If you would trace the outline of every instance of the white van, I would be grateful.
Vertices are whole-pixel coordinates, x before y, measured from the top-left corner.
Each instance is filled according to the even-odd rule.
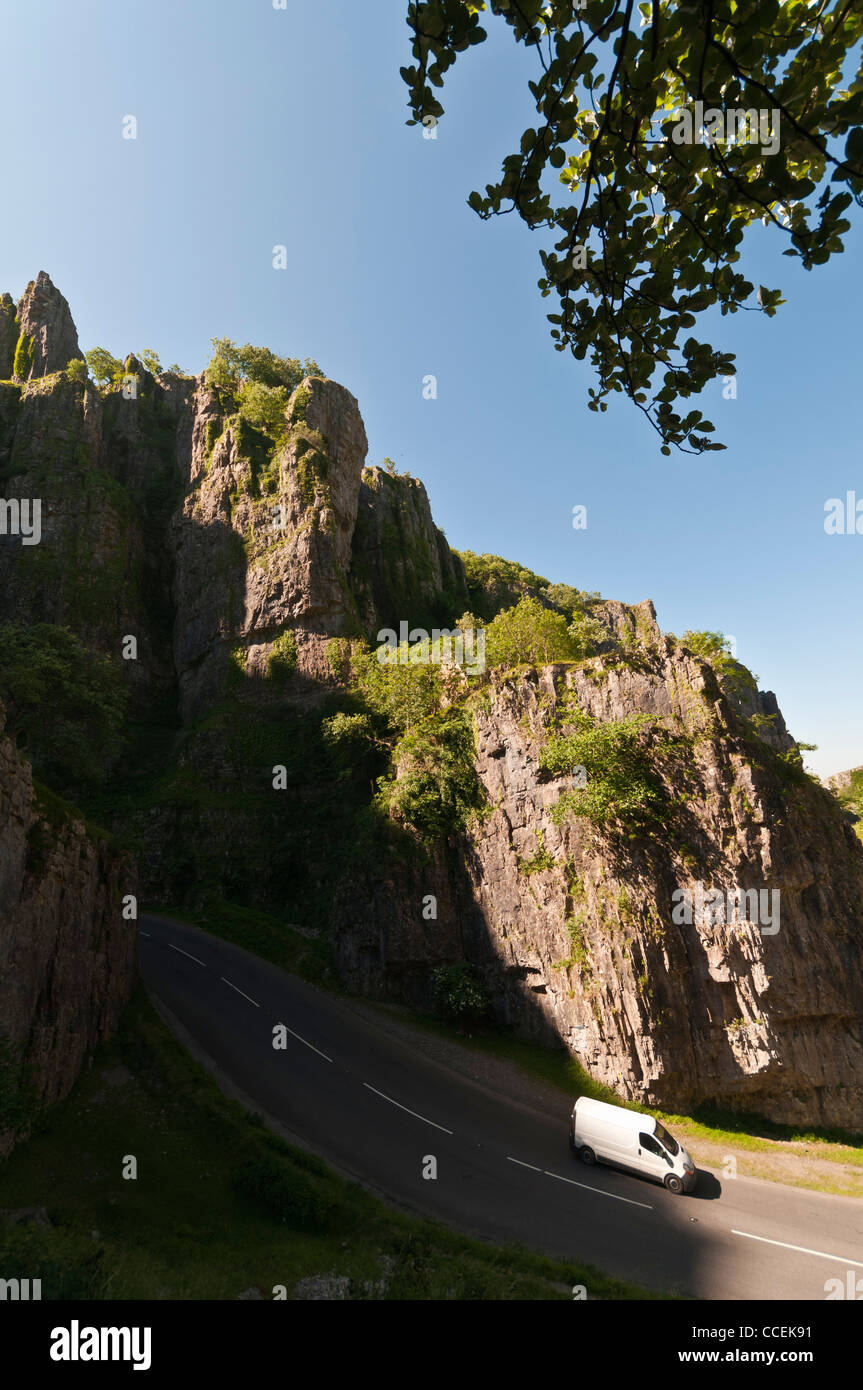
[[[570,1147],[573,1154],[589,1165],[599,1161],[632,1170],[663,1184],[675,1194],[692,1191],[696,1184],[696,1169],[689,1155],[667,1130],[652,1117],[581,1096],[573,1107],[570,1135]]]

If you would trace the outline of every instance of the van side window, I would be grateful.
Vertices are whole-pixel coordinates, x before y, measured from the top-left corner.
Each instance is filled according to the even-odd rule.
[[[639,1133],[639,1142],[641,1147],[658,1156],[663,1156],[661,1147],[653,1137],[644,1133]]]

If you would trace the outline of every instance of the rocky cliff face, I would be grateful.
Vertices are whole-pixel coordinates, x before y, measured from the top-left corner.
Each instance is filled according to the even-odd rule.
[[[491,812],[467,839],[388,882],[371,873],[344,892],[333,911],[334,939],[342,972],[354,988],[430,1003],[428,962],[441,952],[474,964],[498,1016],[540,1042],[564,1041],[592,1076],[628,1098],[683,1112],[704,1101],[754,1111],[783,1122],[859,1127],[863,1097],[863,853],[829,796],[776,755],[792,743],[779,717],[765,739],[753,740],[745,718],[750,699],[732,702],[723,693],[709,664],[678,650],[653,626],[630,665],[602,657],[579,668],[548,667],[493,682],[487,706],[476,711],[477,768]],[[540,753],[566,694],[601,724],[639,713],[655,717],[674,745],[655,759],[666,802],[661,826],[638,833],[595,828],[582,817],[555,825],[551,811],[571,781],[542,774]],[[757,921],[675,922],[676,890],[688,890],[696,902],[699,886],[778,892],[779,928]],[[433,934],[422,913],[426,894],[437,896],[441,931]],[[774,697],[761,696],[761,713],[775,713]]]
[[[46,272],[40,271],[35,280],[29,283],[19,304],[17,313],[20,351],[15,367],[16,375],[24,381],[62,370],[73,359],[81,358],[75,326],[66,300],[53,284]]]
[[[0,708],[0,1063],[0,1153],[6,1152],[27,1127],[35,1108],[66,1096],[97,1044],[113,1034],[132,987],[136,953],[136,925],[122,918],[122,896],[136,891],[134,869],[127,857],[54,798],[34,791],[29,765],[19,758],[10,740],[2,735],[3,715]]]
[[[99,391],[64,370],[78,344],[63,296],[40,274],[17,308],[0,300],[0,477],[6,496],[42,498],[43,542],[27,549],[16,536],[0,537],[0,622],[66,624],[95,649],[117,655],[127,634],[138,638],[138,657],[125,668],[152,762],[119,775],[112,807],[117,825],[139,832],[143,892],[150,901],[200,903],[214,896],[328,922],[341,973],[354,989],[429,1004],[435,965],[470,961],[500,1018],[539,1040],[571,1048],[592,1075],[626,1096],[681,1110],[708,1099],[785,1120],[858,1128],[863,1105],[863,850],[834,799],[804,774],[773,694],[728,686],[716,668],[660,633],[651,603],[591,602],[595,655],[570,664],[498,673],[454,698],[476,731],[474,769],[488,809],[469,832],[423,844],[406,834],[395,848],[367,833],[379,750],[345,774],[334,760],[321,721],[352,708],[344,680],[344,647],[385,627],[449,627],[470,605],[464,566],[435,526],[420,482],[365,465],[366,435],[356,400],[325,377],[308,377],[292,394],[275,441],[250,423],[231,394],[197,377],[151,376],[134,357],[126,358],[127,387]],[[33,807],[26,775],[7,747],[0,777],[7,803],[2,893],[14,928],[0,935],[13,980],[8,1015],[47,1096],[61,1095],[94,1040],[112,1027],[127,984],[131,947],[113,915],[121,875],[116,859],[69,818],[51,829]],[[648,821],[602,823],[556,808],[574,779],[543,770],[549,742],[574,727],[578,711],[602,731],[641,715],[639,755],[649,761],[657,799]],[[745,910],[741,920],[678,920],[679,893],[736,889],[780,895],[777,932]]]

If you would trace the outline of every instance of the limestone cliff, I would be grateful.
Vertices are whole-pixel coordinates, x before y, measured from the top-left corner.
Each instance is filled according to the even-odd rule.
[[[117,656],[127,635],[137,638],[137,658],[124,663],[136,738],[104,798],[105,814],[138,842],[143,894],[151,901],[199,906],[221,898],[329,930],[342,975],[353,988],[429,1005],[435,965],[472,962],[498,1017],[537,1039],[573,1049],[593,1076],[627,1096],[679,1110],[710,1100],[787,1120],[859,1128],[863,1099],[863,849],[834,798],[806,776],[776,700],[660,633],[652,605],[599,600],[500,561],[483,581],[483,556],[459,559],[435,525],[422,483],[366,464],[366,431],[354,396],[326,377],[309,376],[281,399],[279,420],[255,415],[236,388],[174,373],[153,377],[134,356],[125,359],[125,382],[98,389],[66,364],[79,353],[67,302],[41,273],[17,308],[0,299],[0,482],[6,497],[41,497],[44,539],[37,547],[0,535],[0,622],[65,624],[93,649]],[[26,773],[7,746],[0,781],[6,807],[2,888],[15,929],[0,931],[0,948],[19,973],[9,1014],[47,1097],[63,1093],[92,1043],[111,1028],[126,989],[130,947],[113,917],[119,861],[68,816],[49,831],[33,806]],[[593,651],[582,659],[454,682],[443,701],[474,730],[473,777],[487,808],[468,831],[423,840],[382,819],[379,790],[395,737],[347,681],[354,652],[383,628],[449,626],[468,608],[486,619],[521,595],[581,608]],[[561,807],[573,775],[549,770],[548,748],[586,719],[599,739],[635,717],[630,749],[651,773],[650,817],[603,822]],[[782,918],[774,934],[755,921],[676,922],[673,895],[700,887],[778,892]],[[345,765],[327,726],[335,717],[351,748]],[[422,915],[427,895],[437,898],[437,917]],[[390,770],[404,783],[410,759]],[[84,943],[76,966],[68,943]]]
[[[711,666],[661,637],[655,626],[629,662],[603,656],[575,668],[560,665],[493,679],[487,703],[476,708],[477,769],[491,812],[470,835],[396,878],[367,874],[344,890],[334,910],[333,928],[339,966],[353,988],[431,1004],[429,960],[469,960],[476,968],[498,1016],[540,1042],[564,1041],[592,1075],[625,1097],[681,1111],[707,1101],[752,1111],[786,1122],[859,1127],[863,1106],[863,852],[828,795],[780,755],[791,743],[780,717],[754,738],[746,711],[752,700],[731,700],[722,692]],[[557,826],[550,813],[570,780],[544,776],[539,757],[565,693],[601,724],[637,713],[653,716],[673,747],[654,759],[666,802],[661,824],[635,834],[572,817]],[[765,935],[757,922],[675,925],[673,893],[697,885],[779,891],[780,930]],[[425,895],[436,894],[441,927],[424,920],[422,909]],[[761,695],[760,713],[775,714],[775,698]]]
[[[29,764],[20,759],[10,739],[2,735],[3,714],[0,708],[0,1050],[0,1154],[8,1150],[17,1135],[25,1131],[37,1107],[64,1097],[99,1043],[113,1034],[132,987],[136,954],[136,923],[123,920],[121,899],[136,889],[133,865],[103,834],[87,828],[79,814],[43,791],[34,790]]]

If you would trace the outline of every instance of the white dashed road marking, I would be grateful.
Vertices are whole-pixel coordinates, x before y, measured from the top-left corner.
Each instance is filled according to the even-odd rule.
[[[775,1240],[732,1229],[731,1233],[740,1236],[794,1251],[838,1262],[863,1268],[863,1262],[852,1260],[846,1257],[838,1256]]]
[[[221,977],[222,980],[243,997],[245,998],[256,1007],[260,1007],[257,1001],[254,1000],[235,985],[224,977]]]
[[[596,1188],[559,1175],[548,1170],[544,1170],[547,1175],[567,1183],[612,1199],[649,1210],[655,1209],[648,1204],[635,1201]]]
[[[169,943],[171,949],[183,955],[201,965],[205,967],[205,963],[201,961],[187,952]]]
[[[333,1059],[322,1052],[291,1029],[286,1027],[286,1031],[289,1033],[296,1039],[329,1062],[332,1063]]]
[[[424,1122],[438,1129],[447,1134],[452,1135],[454,1132],[446,1128],[409,1109],[405,1106],[394,1100],[367,1083],[363,1083],[365,1087],[385,1100]]]

